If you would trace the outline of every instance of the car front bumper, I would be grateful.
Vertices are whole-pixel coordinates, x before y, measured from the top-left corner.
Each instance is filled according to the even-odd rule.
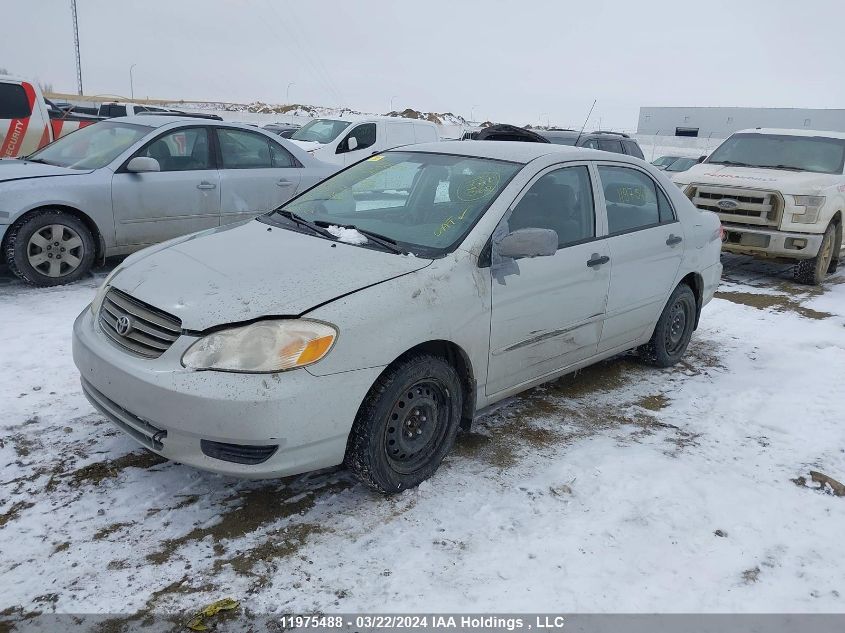
[[[348,436],[357,411],[367,392],[380,373],[382,368],[371,368],[318,377],[303,369],[273,374],[252,374],[188,370],[181,365],[181,355],[197,338],[183,335],[159,358],[151,360],[138,357],[120,349],[106,338],[87,307],[75,321],[73,332],[73,358],[82,378],[83,390],[91,403],[113,423],[149,449],[169,459],[210,471],[247,478],[266,478],[286,476],[337,465],[343,461]],[[241,446],[247,454],[251,448],[278,446],[271,456],[261,463],[241,463],[208,456],[208,442]]]
[[[725,240],[722,247],[725,252],[756,255],[764,257],[780,257],[794,259],[808,259],[817,256],[823,238],[821,234],[798,233],[781,231],[773,229],[760,229],[726,224],[722,226],[725,232]]]

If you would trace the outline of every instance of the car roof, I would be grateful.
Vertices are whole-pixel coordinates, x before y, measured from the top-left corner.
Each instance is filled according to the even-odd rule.
[[[603,151],[549,143],[539,143],[516,141],[450,141],[420,144],[407,147],[399,147],[389,151],[402,151],[435,153],[510,161],[524,164],[541,157],[551,154],[560,154],[562,159],[581,160],[624,160],[628,156],[621,154],[612,154]]]
[[[165,114],[139,114],[137,115],[111,118],[106,120],[114,121],[119,120],[127,123],[131,123],[156,128],[163,127],[170,124],[181,123],[187,123],[195,125],[221,125],[245,128],[255,130],[262,129],[256,125],[227,121],[222,121],[215,119],[192,116],[182,116],[178,114],[169,115]]]
[[[845,139],[845,132],[802,129],[759,128],[739,130],[734,133],[753,134],[751,133],[761,134],[767,134],[793,136],[814,137],[818,136],[830,138]]]

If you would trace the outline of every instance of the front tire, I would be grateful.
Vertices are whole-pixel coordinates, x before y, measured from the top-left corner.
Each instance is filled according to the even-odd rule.
[[[836,232],[837,224],[831,223],[825,231],[819,251],[816,257],[810,259],[800,260],[793,266],[793,277],[796,282],[809,285],[820,285],[828,272],[835,272],[839,253],[834,251],[838,241]]]
[[[33,214],[11,228],[6,241],[5,256],[11,271],[26,282],[39,286],[55,286],[74,282],[87,275],[93,264],[95,256],[95,242],[90,230],[81,220],[65,212],[56,210],[43,210]]]
[[[416,486],[433,475],[453,445],[460,421],[463,395],[459,376],[453,367],[442,358],[430,355],[418,355],[401,360],[384,372],[372,387],[360,408],[348,440],[345,464],[365,485],[381,493],[393,493]]]
[[[670,367],[678,363],[686,351],[694,329],[697,310],[695,295],[688,285],[682,283],[672,293],[658,321],[650,341],[639,349],[640,356],[649,364],[659,367]]]

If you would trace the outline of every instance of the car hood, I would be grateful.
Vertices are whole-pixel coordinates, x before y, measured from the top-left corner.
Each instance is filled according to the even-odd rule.
[[[789,194],[806,194],[842,182],[842,175],[757,168],[751,168],[702,163],[671,177],[674,182],[680,184],[701,183],[774,190]]]
[[[310,141],[304,141],[292,139],[287,139],[292,143],[305,150],[306,151],[312,151],[320,148],[324,146],[324,144],[318,142]]]
[[[145,256],[140,252],[136,260],[120,271],[112,280],[112,285],[134,297],[180,318],[184,329],[199,331],[215,326],[246,321],[267,316],[296,316],[328,301],[378,283],[424,268],[432,260],[394,254],[341,243],[268,225],[256,220],[219,230],[201,233]]]
[[[90,173],[94,170],[80,170],[32,162],[20,159],[0,159],[0,182],[5,182],[33,178],[59,176],[70,176]]]

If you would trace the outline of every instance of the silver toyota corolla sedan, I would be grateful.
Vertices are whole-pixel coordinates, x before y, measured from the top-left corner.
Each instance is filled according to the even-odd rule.
[[[108,277],[93,302],[75,321],[73,350],[85,394],[98,410],[144,446],[170,459],[217,472],[255,478],[284,476],[343,463],[375,490],[393,493],[430,478],[450,449],[459,428],[498,400],[634,347],[646,362],[669,367],[682,357],[705,304],[712,298],[720,277],[720,224],[715,214],[699,211],[659,170],[633,157],[550,144],[481,141],[420,145],[375,155],[329,178],[273,212],[242,225],[186,236],[132,255]]]
[[[26,158],[0,160],[0,245],[11,270],[30,283],[47,286],[72,282],[86,274],[94,262],[107,256],[125,254],[174,237],[243,220],[271,210],[339,169],[317,160],[291,142],[258,128],[193,117],[139,115],[100,122],[63,137]]]

